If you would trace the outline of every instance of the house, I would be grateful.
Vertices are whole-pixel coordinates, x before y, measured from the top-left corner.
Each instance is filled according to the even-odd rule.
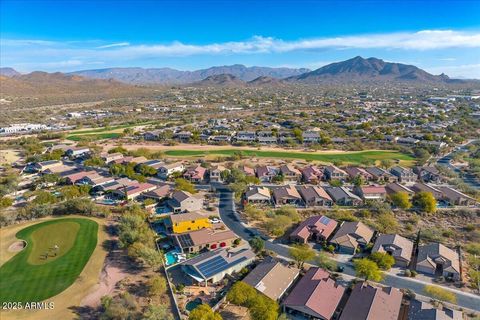
[[[459,191],[447,186],[440,186],[439,185],[438,190],[442,192],[442,200],[446,201],[447,203],[451,205],[466,206],[473,206],[477,203],[476,199],[473,198]]]
[[[255,176],[256,174],[255,175],[255,171],[254,169],[247,166],[241,166],[239,169],[247,176]]]
[[[201,210],[203,206],[203,201],[200,199],[185,191],[177,190],[172,193],[170,198],[166,204],[172,209],[174,213],[187,212],[191,212]]]
[[[306,131],[302,133],[302,138],[304,143],[309,144],[319,143],[320,141],[320,136],[319,132],[315,131]]]
[[[143,133],[143,136],[144,140],[151,141],[156,141],[160,140],[161,136],[162,136],[163,132],[162,130],[153,130],[155,131],[150,131]]]
[[[395,260],[395,266],[407,268],[409,266],[411,259],[413,251],[413,242],[397,234],[383,234],[378,236],[372,249],[372,253],[379,252],[383,253],[387,253],[392,256]]]
[[[192,182],[197,183],[205,182],[206,178],[207,169],[201,166],[202,165],[198,165],[193,167],[187,168],[186,172],[183,175],[184,178]]]
[[[182,268],[183,272],[192,278],[196,283],[204,283],[206,287],[209,282],[214,284],[223,279],[227,274],[230,275],[241,270],[253,262],[256,256],[254,252],[245,246],[227,249],[218,249],[201,254],[183,263]]]
[[[284,165],[280,166],[280,173],[283,177],[285,181],[298,182],[299,182],[302,176],[301,172],[292,165],[290,164],[286,164],[288,165]]]
[[[115,194],[119,197],[123,199],[127,198],[128,200],[132,200],[136,198],[142,194],[143,193],[151,191],[157,188],[157,186],[149,183],[138,183],[127,186],[120,187],[113,192]],[[111,182],[113,181],[108,181]]]
[[[407,146],[411,146],[415,145],[420,142],[419,140],[414,138],[408,137],[400,137],[395,141],[399,144],[405,145]]]
[[[235,140],[239,142],[245,142],[249,143],[257,141],[256,140],[256,133],[253,131],[241,131],[237,133],[235,137]]]
[[[427,302],[420,301],[416,299],[412,299],[410,302],[408,312],[408,319],[411,320],[464,320],[463,314],[461,311],[455,310],[442,305],[435,307],[431,304]]]
[[[333,318],[341,301],[345,291],[344,287],[336,283],[330,276],[328,272],[320,268],[311,267],[295,286],[283,303],[284,310],[290,314],[299,314],[302,318],[325,319],[329,320]]]
[[[317,184],[323,179],[324,173],[323,175],[323,170],[316,166],[306,166],[300,170],[302,174],[302,180],[307,183],[313,184]]]
[[[267,182],[272,182],[272,179],[278,175],[279,175],[280,171],[279,169],[272,166],[260,166],[256,168],[256,175],[258,179],[262,182],[266,183]]]
[[[146,161],[142,163],[141,164],[141,165],[150,167],[156,170],[157,170],[165,164],[162,161],[154,159]]]
[[[223,180],[220,174],[228,169],[221,165],[215,165],[210,168],[209,173],[210,182],[222,182]]]
[[[365,170],[372,175],[373,179],[373,180],[377,181],[390,182],[388,183],[397,182],[397,177],[388,172],[387,171],[377,167],[367,167]]]
[[[416,193],[423,192],[427,192],[432,193],[435,199],[440,200],[443,198],[443,192],[435,187],[431,185],[422,183],[415,183],[414,185],[409,188]]]
[[[41,172],[41,173],[48,169],[50,169],[58,166],[62,166],[64,164],[60,161],[56,160],[47,160],[49,161],[44,161],[35,163],[33,166],[33,167],[37,172]]]
[[[43,171],[42,174],[54,174],[64,178],[69,175],[83,171],[84,171],[83,167],[79,167],[72,165],[68,165],[62,164],[60,165],[51,167]]]
[[[451,278],[454,280],[460,280],[460,262],[458,253],[439,243],[431,243],[423,246],[419,246],[416,268],[417,271],[423,273],[436,276],[443,276],[446,278]]]
[[[76,184],[79,185],[88,185],[92,186],[92,188],[100,186],[109,183],[113,182],[115,180],[114,178],[110,176],[102,175],[94,171],[91,171],[81,179],[77,180]]]
[[[361,198],[351,192],[345,187],[326,187],[325,190],[330,196],[333,201],[338,205],[343,206],[357,206],[362,204],[363,202]]]
[[[413,196],[415,192],[409,188],[403,185],[396,182],[392,183],[390,183],[385,186],[386,191],[388,196],[401,192],[407,193],[409,197],[412,197]]]
[[[364,247],[368,244],[374,235],[374,231],[367,226],[361,222],[344,222],[340,227],[338,231],[335,233],[330,242],[336,246],[338,251],[342,253],[349,254],[354,254],[359,246]]]
[[[220,248],[231,247],[233,244],[234,240],[238,238],[231,230],[227,229],[217,229],[203,228],[203,229],[187,232],[179,234],[175,234],[173,237],[178,247],[185,253],[196,253],[206,249],[211,250]]]
[[[271,198],[270,191],[268,188],[259,186],[252,186],[248,188],[248,189],[245,193],[244,197],[246,202],[248,203],[257,204],[268,204],[271,202]]]
[[[278,206],[283,205],[300,205],[302,201],[302,199],[300,195],[295,187],[290,185],[275,188],[272,190],[274,203]]]
[[[174,173],[179,172],[179,173],[184,172],[185,168],[182,162],[173,162],[175,163],[163,164],[157,168],[157,176],[163,179],[167,179],[168,177]]]
[[[307,243],[308,241],[312,241],[316,242],[325,241],[330,237],[336,228],[338,224],[336,221],[325,216],[313,216],[308,218],[299,224],[297,228],[291,233],[289,237],[291,241],[301,243]]]
[[[324,206],[333,206],[333,201],[329,195],[322,187],[316,186],[298,186],[297,189],[303,200],[303,201],[307,207]]]
[[[71,147],[67,149],[65,153],[69,158],[75,158],[84,156],[89,155],[91,151],[90,150],[88,147]]]
[[[259,144],[269,145],[273,145],[278,143],[278,141],[277,137],[271,136],[272,137],[263,136],[259,136],[257,139]]]
[[[376,201],[384,201],[386,198],[387,193],[385,187],[380,185],[370,185],[368,186],[358,186],[354,189],[357,195],[358,195],[365,201],[375,200]]]
[[[174,138],[178,139],[182,141],[189,141],[190,139],[193,135],[191,132],[187,131],[182,131],[174,134]]]
[[[169,229],[171,229],[172,233],[178,234],[187,232],[195,230],[199,230],[205,228],[211,228],[211,223],[208,217],[195,212],[187,212],[189,213],[174,214],[169,216],[166,222]]]
[[[290,266],[289,264],[282,260],[267,256],[264,260],[251,271],[242,281],[253,287],[268,297],[275,301],[277,301],[281,299],[289,288],[299,275],[300,270],[294,266]]]
[[[404,183],[415,182],[417,179],[417,175],[410,169],[405,168],[400,166],[395,166],[390,169],[390,171],[393,175],[397,177],[399,182]]]
[[[153,199],[159,201],[164,199],[169,196],[173,189],[171,185],[165,184],[160,186],[159,186],[155,189],[144,193],[141,195],[145,198]]]
[[[66,175],[63,177],[68,184],[75,184],[83,179],[87,176],[92,175],[96,173],[95,171],[87,171],[81,170],[83,171],[76,172]]]
[[[120,160],[123,160],[124,156],[122,153],[108,153],[104,152],[106,153],[101,153],[100,158],[107,164],[111,164],[109,163],[114,162],[119,163],[116,161]]]
[[[362,177],[364,181],[369,181],[373,180],[373,178],[372,174],[371,174],[364,169],[359,167],[349,167],[345,168],[345,171],[352,180],[358,176]]]
[[[329,166],[326,166],[324,171],[325,175],[328,180],[346,180],[348,176],[348,174],[343,170],[333,165]]]
[[[419,181],[427,183],[430,182],[438,183],[442,181],[442,175],[439,170],[435,167],[431,166],[425,166],[423,167],[419,166],[415,166],[413,170],[417,175]]]
[[[399,289],[388,287],[381,288],[372,286],[366,282],[359,282],[353,288],[351,294],[341,314],[339,320],[397,320],[399,316],[403,295]]]

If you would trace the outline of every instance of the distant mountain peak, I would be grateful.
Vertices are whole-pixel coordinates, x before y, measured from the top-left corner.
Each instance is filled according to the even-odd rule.
[[[329,64],[313,71],[286,79],[291,82],[298,82],[308,84],[315,84],[329,82],[372,82],[395,81],[405,81],[412,82],[416,81],[427,82],[443,82],[449,80],[448,76],[444,75],[435,76],[415,66],[399,63],[385,62],[384,60],[372,57],[366,59],[360,56],[355,57],[344,61]]]
[[[9,67],[1,67],[0,70],[0,76],[8,77],[12,77],[15,76],[20,75],[20,73],[14,69]]]

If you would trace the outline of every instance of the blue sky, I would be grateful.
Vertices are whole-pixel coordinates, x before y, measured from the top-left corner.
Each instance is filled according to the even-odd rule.
[[[480,1],[402,1],[398,0],[382,1],[196,1],[88,1],[18,1],[0,0],[0,65],[11,66],[23,72],[36,70],[55,71],[67,71],[113,67],[169,67],[186,70],[238,63],[246,65],[304,67],[314,69],[326,64],[360,55],[366,57],[374,56],[385,60],[414,64],[436,74],[444,72],[450,76],[480,78]]]

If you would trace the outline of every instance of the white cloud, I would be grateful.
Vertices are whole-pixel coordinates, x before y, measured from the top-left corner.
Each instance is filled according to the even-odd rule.
[[[131,44],[128,42],[122,42],[118,43],[114,43],[106,45],[104,45],[96,47],[98,49],[105,49],[115,47],[119,47],[128,46]]]
[[[425,68],[425,70],[433,74],[437,74],[444,73],[454,78],[459,78],[476,79],[480,78],[480,64],[464,64],[462,65],[456,65],[433,67]]]

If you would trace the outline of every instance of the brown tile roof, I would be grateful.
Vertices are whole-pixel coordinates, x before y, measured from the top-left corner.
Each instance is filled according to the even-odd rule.
[[[329,238],[337,226],[339,224],[334,220],[328,218],[324,216],[312,216],[303,221],[299,225],[290,235],[290,237],[300,237],[304,239],[307,239],[311,233],[317,233],[322,235],[325,239]]]
[[[367,226],[361,222],[344,222],[341,226],[339,230],[336,232],[331,241],[333,242],[337,242],[336,240],[348,235],[348,236],[357,235],[363,238],[368,243],[371,239],[373,237],[374,231],[373,231]]]
[[[407,261],[411,260],[413,249],[413,242],[397,234],[381,234],[377,239],[372,249],[372,253],[377,252],[387,252],[387,250],[392,251],[392,256],[395,258],[399,257]]]
[[[255,267],[242,281],[250,285],[273,300],[277,300],[281,298],[285,292],[299,274],[299,269],[289,265],[285,262],[268,256],[264,261]]]
[[[345,288],[337,284],[333,279],[329,278],[329,273],[322,269],[315,267],[311,267],[295,286],[292,291],[287,297],[284,302],[285,306],[293,309],[300,310],[315,317],[322,317],[326,319],[331,319],[344,293]]]
[[[339,320],[398,320],[403,295],[399,290],[391,287],[383,288],[374,287],[365,282],[363,282],[355,285],[342,313]]]

